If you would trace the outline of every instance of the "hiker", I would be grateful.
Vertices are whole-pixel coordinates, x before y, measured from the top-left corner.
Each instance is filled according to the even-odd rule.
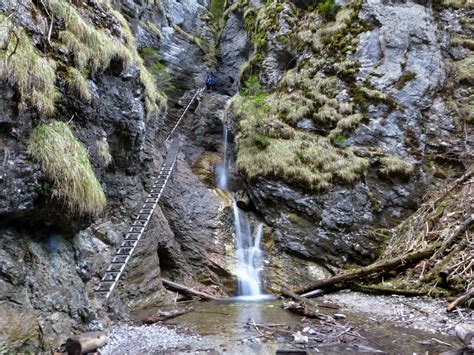
[[[210,91],[213,85],[214,81],[211,75],[210,74],[207,76],[206,83],[206,88],[209,92]]]

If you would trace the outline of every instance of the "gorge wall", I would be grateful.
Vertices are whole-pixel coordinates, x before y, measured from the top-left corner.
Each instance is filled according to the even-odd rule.
[[[205,1],[90,1],[84,2],[9,0],[0,3],[2,57],[0,99],[0,148],[3,159],[0,172],[0,318],[9,322],[0,324],[0,350],[32,351],[54,347],[69,334],[106,325],[110,318],[123,318],[128,312],[167,303],[175,297],[161,285],[161,276],[216,294],[229,295],[235,290],[233,226],[230,196],[214,188],[214,166],[222,157],[222,119],[236,136],[231,148],[237,162],[232,177],[236,189],[248,192],[257,212],[264,218],[265,278],[267,289],[294,286],[328,274],[328,270],[351,263],[364,264],[376,258],[389,231],[417,208],[423,195],[464,172],[472,155],[472,52],[472,10],[466,2],[431,4],[373,0],[345,4],[338,10],[298,1],[240,1],[216,4]],[[106,312],[92,290],[144,199],[166,151],[164,138],[196,90],[202,86],[209,70],[217,80],[214,91],[203,93],[179,129],[183,146],[174,175],[122,282]],[[64,122],[59,126],[87,148],[87,159],[107,201],[105,207],[86,214],[66,207],[70,201],[29,146],[34,127],[54,121]],[[116,49],[91,53],[86,48],[92,35]],[[22,50],[36,60],[11,66],[12,58]],[[52,104],[43,98],[52,92],[59,97]]]

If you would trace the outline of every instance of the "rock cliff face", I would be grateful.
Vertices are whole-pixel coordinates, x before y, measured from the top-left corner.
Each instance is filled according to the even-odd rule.
[[[462,140],[472,141],[469,112],[459,115],[459,107],[452,107],[451,87],[463,88],[459,73],[453,73],[450,54],[449,33],[442,18],[454,13],[465,20],[470,10],[443,10],[442,15],[430,7],[411,2],[386,2],[370,0],[347,5],[332,19],[325,19],[309,10],[302,13],[290,3],[269,3],[265,9],[256,10],[256,27],[252,31],[254,52],[248,64],[247,77],[256,76],[266,87],[257,89],[250,79],[244,82],[248,91],[236,100],[228,120],[238,134],[239,153],[237,163],[249,180],[249,191],[256,208],[263,213],[266,222],[273,227],[278,246],[303,259],[336,265],[347,263],[366,263],[375,258],[384,240],[385,229],[394,226],[415,210],[423,195],[449,178],[464,172],[471,153]],[[352,153],[366,161],[361,169],[341,175],[330,166],[333,148],[342,160]],[[322,175],[321,171],[333,176],[328,180]],[[310,158],[312,149],[320,152]],[[290,159],[280,159],[285,153]]]
[[[223,118],[237,138],[229,147],[238,168],[233,169],[233,187],[248,191],[257,212],[265,219],[264,245],[266,250],[265,279],[268,288],[295,285],[328,274],[324,266],[369,262],[377,255],[384,238],[383,228],[391,228],[415,209],[423,194],[463,171],[472,146],[468,84],[472,84],[471,53],[465,38],[473,35],[468,9],[435,9],[415,3],[370,0],[341,8],[335,18],[325,18],[300,2],[270,1],[264,5],[256,1],[229,2],[220,22],[208,14],[208,1],[103,1],[73,2],[74,24],[60,16],[64,0],[0,2],[0,44],[13,59],[15,35],[21,50],[28,49],[33,62],[21,63],[28,69],[54,67],[52,80],[22,84],[2,54],[0,105],[0,317],[10,322],[0,324],[0,352],[51,349],[71,333],[97,328],[111,317],[120,318],[132,311],[167,303],[172,297],[159,281],[163,276],[212,293],[227,295],[235,291],[233,225],[230,195],[214,188],[214,170],[222,155],[222,122]],[[66,209],[64,200],[41,163],[28,152],[28,140],[35,127],[53,120],[67,123],[75,138],[87,148],[87,157],[108,201],[104,210],[93,216]],[[202,93],[179,128],[183,145],[175,173],[106,314],[92,291],[137,210],[141,205],[166,152],[165,137],[196,90],[202,86],[208,70],[216,77],[215,91]],[[310,150],[320,146],[328,161],[310,167],[311,178],[324,188],[309,188],[285,168],[260,171],[253,177],[241,159],[249,150],[257,160],[254,168],[266,166],[273,144],[293,143],[291,150],[276,149],[276,158],[297,156],[290,170],[306,169],[319,157],[308,155]],[[113,46],[105,65],[84,48],[89,35]],[[59,94],[51,113],[43,114],[47,101],[34,95],[52,85]],[[82,53],[90,64],[98,62],[95,70],[79,65]],[[161,90],[168,95],[168,111],[164,109]],[[58,12],[52,25],[49,18],[52,10]],[[342,174],[326,168],[330,165],[338,166]]]

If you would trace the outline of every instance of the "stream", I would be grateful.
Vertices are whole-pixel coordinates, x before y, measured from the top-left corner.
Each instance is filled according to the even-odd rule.
[[[102,354],[146,353],[153,354],[185,354],[189,353],[226,354],[274,354],[278,351],[298,351],[302,354],[367,352],[372,353],[405,354],[422,353],[437,354],[460,345],[455,337],[411,328],[403,328],[382,320],[381,314],[374,313],[355,313],[344,307],[337,311],[321,308],[320,312],[331,316],[336,320],[328,323],[317,320],[309,320],[282,309],[280,300],[246,301],[239,299],[230,299],[225,301],[215,302],[196,302],[194,311],[159,324],[148,326],[134,326],[118,325],[111,328],[109,344],[103,349]],[[156,309],[149,310],[135,315],[137,319],[156,313]],[[390,308],[396,304],[395,299],[391,302],[384,299],[386,307]],[[413,313],[416,321],[422,324],[422,317]],[[298,339],[298,334],[304,335],[308,339]],[[339,318],[334,314],[343,314],[346,318]],[[370,301],[372,297],[363,295]]]

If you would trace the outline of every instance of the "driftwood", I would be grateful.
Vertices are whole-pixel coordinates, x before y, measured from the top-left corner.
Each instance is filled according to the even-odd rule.
[[[365,267],[341,274],[325,279],[316,281],[307,286],[294,290],[295,293],[300,294],[308,292],[317,289],[323,289],[333,285],[342,284],[358,280],[363,277],[378,273],[384,273],[400,267],[406,267],[423,259],[430,257],[436,250],[439,244],[435,244],[431,246],[421,250],[408,253],[401,256],[390,259],[386,261],[380,261]]]
[[[313,318],[321,320],[327,320],[328,316],[324,315],[324,314],[312,311],[308,309],[307,308],[305,303],[303,302],[297,303],[293,301],[289,301],[291,302],[284,303],[282,306],[283,309],[287,310],[302,316],[309,318]]]
[[[473,224],[474,220],[474,214],[471,214],[468,218],[461,223],[453,232],[453,233],[447,240],[443,242],[440,248],[434,254],[432,258],[432,259],[436,259],[443,255],[445,251],[451,247],[457,240],[462,233],[463,233]]]
[[[85,353],[91,352],[105,345],[107,341],[107,334],[103,331],[97,331],[93,332],[89,332],[74,336],[69,338],[66,342],[66,352],[70,355],[79,355]]]
[[[429,292],[425,291],[421,291],[405,289],[399,289],[388,287],[381,286],[377,285],[372,285],[370,286],[358,284],[350,285],[351,290],[369,294],[384,295],[403,295],[409,297],[413,297],[426,295]]]
[[[457,324],[455,328],[455,332],[458,337],[469,349],[474,350],[474,325],[472,324]]]
[[[307,303],[310,305],[316,306],[333,309],[339,309],[340,307],[339,305],[334,303],[316,302],[312,300],[306,298],[302,296],[298,295],[291,291],[284,288],[281,289],[281,294],[288,297],[292,298],[297,301]]]
[[[456,308],[460,306],[461,306],[472,298],[474,298],[474,288],[471,289],[471,290],[457,298],[448,305],[447,310],[449,312],[453,311]]]
[[[190,312],[194,310],[194,307],[190,307],[178,309],[171,311],[159,311],[158,314],[150,316],[146,318],[141,321],[142,324],[152,324],[179,316]]]
[[[192,289],[180,284],[171,281],[166,279],[162,279],[162,282],[165,287],[183,294],[199,297],[199,298],[207,300],[213,300],[217,301],[222,299],[219,298],[203,292]]]
[[[309,298],[314,297],[319,297],[325,294],[325,291],[320,289],[317,289],[303,294],[301,294],[301,297]]]

